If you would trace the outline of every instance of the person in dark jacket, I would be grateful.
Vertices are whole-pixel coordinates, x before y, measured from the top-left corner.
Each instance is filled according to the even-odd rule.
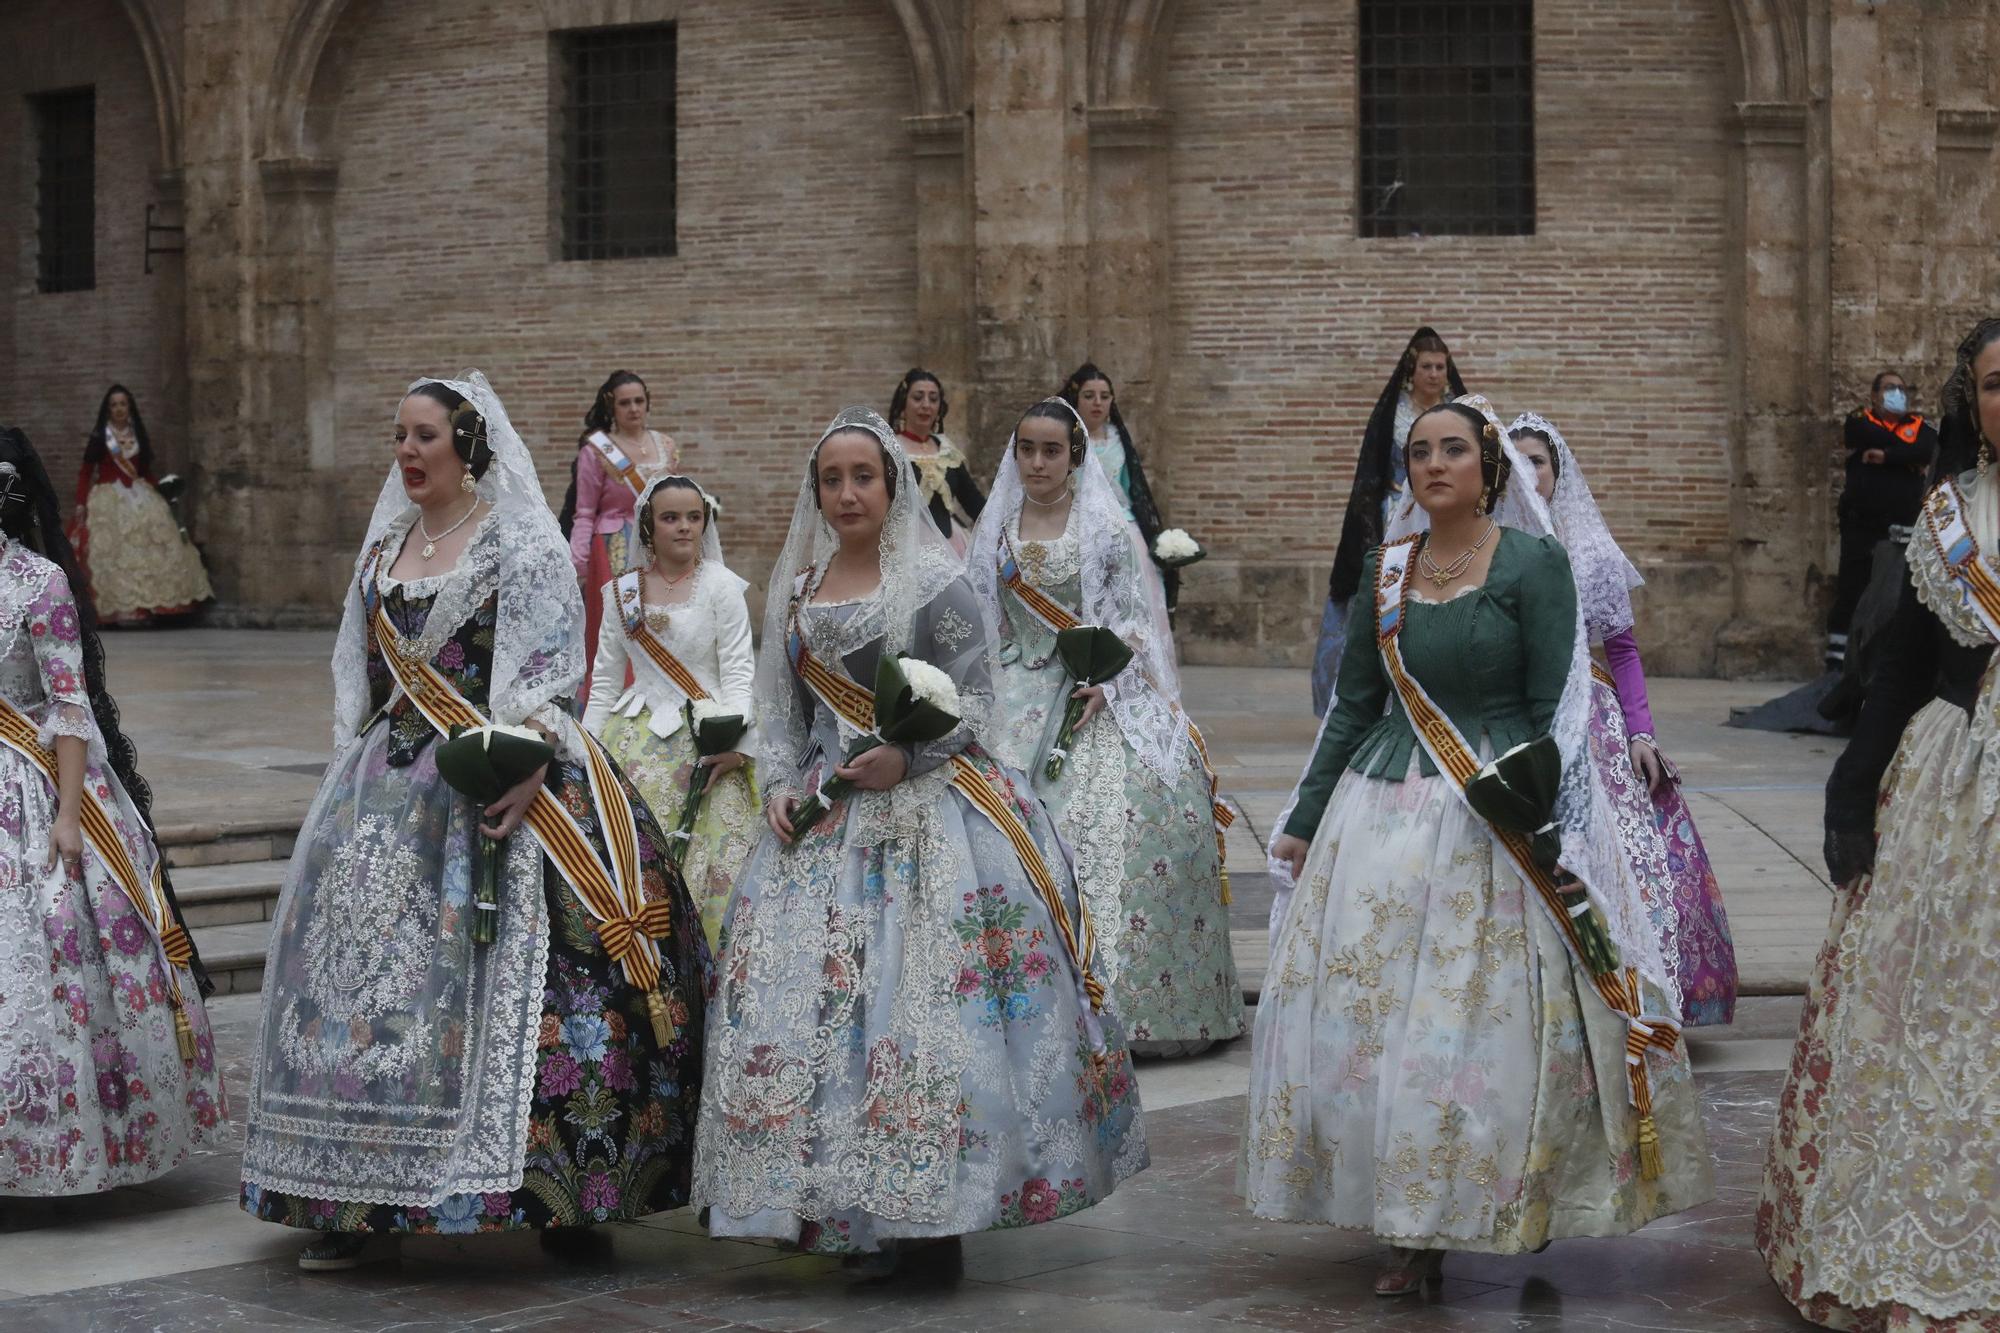
[[[1845,480],[1838,508],[1840,556],[1835,599],[1828,618],[1827,668],[1837,671],[1844,661],[1850,627],[1858,601],[1868,584],[1876,545],[1889,537],[1891,527],[1912,525],[1922,505],[1928,471],[1937,454],[1938,436],[1930,423],[1911,410],[1906,382],[1896,371],[1884,370],[1873,379],[1870,405],[1851,414],[1844,424]]]

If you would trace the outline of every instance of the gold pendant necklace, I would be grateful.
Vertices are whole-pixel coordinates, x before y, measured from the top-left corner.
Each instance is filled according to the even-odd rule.
[[[1418,555],[1421,571],[1436,589],[1440,590],[1464,573],[1497,528],[1497,524],[1489,520],[1488,527],[1477,540],[1458,557],[1441,569],[1430,555],[1428,540]]]

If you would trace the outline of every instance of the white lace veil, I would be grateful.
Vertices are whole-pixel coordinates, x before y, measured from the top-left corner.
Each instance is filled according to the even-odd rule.
[[[699,558],[706,564],[718,567],[725,566],[719,531],[720,506],[712,494],[691,477],[682,474],[668,473],[657,476],[649,482],[638,498],[635,514],[644,514],[651,502],[655,491],[669,483],[693,488],[701,497],[707,510]]]
[[[1081,464],[1072,472],[1074,495],[1071,523],[1080,544],[1082,606],[1076,610],[1081,623],[1109,627],[1134,649],[1133,662],[1116,678],[1108,710],[1139,759],[1169,784],[1177,778],[1190,755],[1173,642],[1159,580],[1149,576],[1151,566],[1136,528],[1094,454],[1086,447]],[[967,576],[978,598],[990,643],[998,648],[1002,541],[1019,541],[1014,525],[1025,499],[1011,434],[967,556]],[[1067,418],[1083,423],[1067,400],[1050,397],[1035,406],[1059,406]]]
[[[478,495],[493,506],[458,563],[467,587],[481,581],[482,568],[491,565],[500,589],[490,704],[494,720],[517,725],[539,711],[550,726],[559,726],[552,703],[566,703],[585,673],[584,624],[581,596],[556,519],[548,506],[527,449],[484,374],[469,369],[456,379],[417,379],[404,396],[429,383],[443,384],[478,410],[484,419],[492,460],[476,487]],[[351,742],[369,716],[369,689],[366,674],[366,616],[358,576],[362,562],[379,541],[413,522],[417,511],[404,492],[398,467],[390,462],[357,563],[357,578],[349,582],[334,654],[336,749]],[[448,635],[461,622],[441,595],[423,637]],[[395,560],[393,543],[383,551],[383,569]]]
[[[917,614],[963,573],[959,560],[924,510],[916,473],[895,432],[872,409],[858,406],[843,409],[819,436],[803,464],[791,526],[768,584],[756,675],[754,714],[758,721],[758,757],[772,774],[792,775],[806,747],[812,718],[789,666],[788,642],[793,606],[811,596],[838,546],[838,538],[816,505],[816,466],[820,446],[835,433],[855,429],[874,436],[883,449],[895,487],[879,539],[881,584],[846,627],[846,637],[858,644],[880,636],[884,653],[910,651]],[[962,718],[979,735],[985,720],[982,702],[961,692]]]
[[[1571,449],[1555,426],[1541,415],[1530,412],[1519,415],[1507,429],[1511,436],[1526,430],[1548,437],[1556,472],[1555,490],[1548,504],[1556,533],[1569,554],[1578,587],[1580,608],[1591,640],[1598,642],[1632,628],[1635,621],[1629,591],[1645,582],[1613,538]]]

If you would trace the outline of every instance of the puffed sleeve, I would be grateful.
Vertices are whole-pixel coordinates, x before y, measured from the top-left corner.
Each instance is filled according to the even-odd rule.
[[[49,706],[48,713],[40,729],[41,744],[49,746],[58,735],[91,740],[94,726],[82,656],[82,629],[78,608],[66,577],[60,568],[50,565],[42,589],[28,605],[25,622]]]

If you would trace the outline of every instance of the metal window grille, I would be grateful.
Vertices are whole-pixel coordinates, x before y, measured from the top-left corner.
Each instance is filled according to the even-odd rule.
[[[1531,0],[1455,0],[1446,4],[1411,0],[1360,0],[1359,83],[1360,91],[1359,234],[1365,238],[1431,234],[1526,235],[1535,232],[1535,208]]]
[[[676,246],[676,33],[674,24],[652,24],[558,34],[563,82],[561,89],[561,253],[566,260],[599,260],[675,254]]]
[[[37,139],[37,239],[38,287],[44,293],[94,288],[95,166],[94,121],[94,88],[35,95],[32,101]]]

